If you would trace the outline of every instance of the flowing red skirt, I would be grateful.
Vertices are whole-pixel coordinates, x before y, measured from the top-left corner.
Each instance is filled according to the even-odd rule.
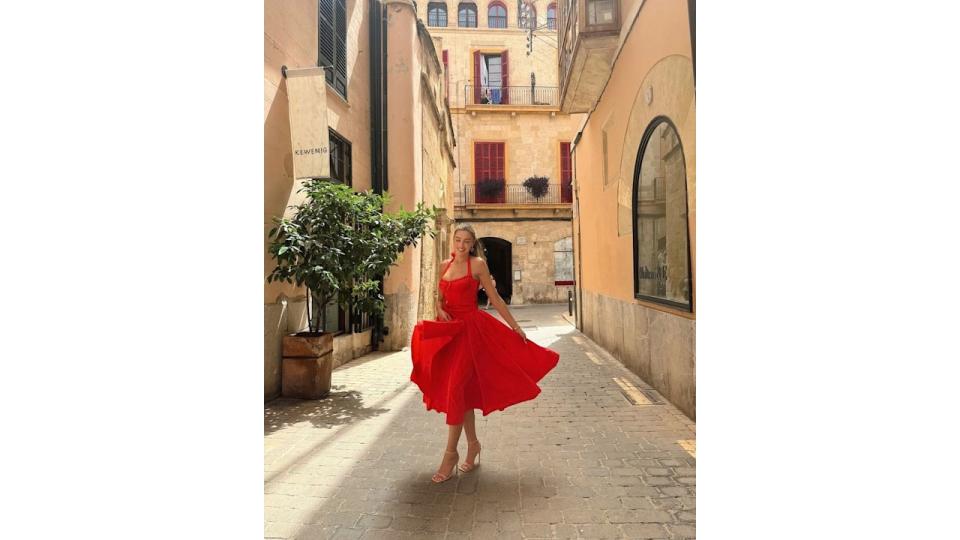
[[[455,315],[452,321],[422,321],[416,325],[412,338],[411,351],[413,368],[410,379],[420,387],[427,409],[445,413],[447,425],[462,424],[465,410],[480,409],[483,415],[535,398],[541,391],[536,383],[558,364],[559,354],[536,344],[529,340],[525,343],[517,333],[486,312],[474,309],[466,313]]]

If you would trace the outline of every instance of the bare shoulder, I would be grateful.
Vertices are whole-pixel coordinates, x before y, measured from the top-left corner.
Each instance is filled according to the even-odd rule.
[[[472,266],[481,272],[487,272],[488,270],[487,264],[483,258],[477,257],[472,257]]]

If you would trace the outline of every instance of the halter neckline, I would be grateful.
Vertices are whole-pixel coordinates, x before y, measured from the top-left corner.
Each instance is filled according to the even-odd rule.
[[[443,274],[444,276],[451,265],[452,265],[456,258],[455,253],[451,253],[451,258],[450,262],[446,265],[440,275],[440,281],[444,281],[449,283],[461,280],[468,277],[473,278],[472,274],[471,261],[472,256],[468,253],[467,260],[467,274],[461,277],[451,280],[443,279]]]

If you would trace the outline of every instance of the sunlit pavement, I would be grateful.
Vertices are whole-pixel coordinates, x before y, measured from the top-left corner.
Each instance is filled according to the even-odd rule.
[[[484,417],[477,415],[478,434],[483,446],[479,468],[438,485],[429,481],[442,457],[446,434],[443,415],[424,409],[418,388],[409,381],[411,365],[408,351],[372,354],[335,369],[331,397],[321,401],[275,400],[265,405],[265,538],[695,538],[695,424],[567,322],[565,305],[512,307],[514,315],[532,339],[561,353],[559,366],[542,380],[539,398]],[[459,447],[461,458],[466,455],[465,436]]]

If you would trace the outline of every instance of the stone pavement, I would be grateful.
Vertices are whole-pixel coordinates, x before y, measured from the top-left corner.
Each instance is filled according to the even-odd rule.
[[[560,352],[560,364],[540,382],[542,393],[534,400],[483,417],[477,412],[477,430],[483,446],[479,469],[435,486],[430,480],[442,457],[447,432],[442,414],[424,409],[419,389],[409,381],[411,366],[408,351],[371,354],[335,369],[331,397],[321,401],[275,400],[265,405],[265,538],[477,538],[695,538],[695,424],[566,321],[566,305],[512,307],[513,314],[534,341]],[[462,458],[466,452],[465,436],[458,449]]]

